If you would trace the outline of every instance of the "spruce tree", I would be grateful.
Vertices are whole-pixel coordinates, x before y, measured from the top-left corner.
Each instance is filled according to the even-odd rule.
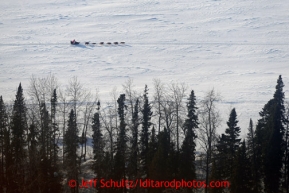
[[[41,112],[40,110],[41,116],[41,123],[42,123],[40,132],[39,137],[39,142],[40,148],[39,146],[40,151],[39,153],[40,155],[39,172],[40,190],[43,192],[48,192],[50,185],[49,186],[50,180],[50,178],[49,173],[51,168],[50,149],[50,145],[51,132],[50,134],[51,129],[51,125],[49,112],[47,110],[45,102],[41,103]]]
[[[79,172],[79,167],[78,162],[79,158],[77,154],[77,150],[79,147],[79,143],[78,130],[76,122],[76,118],[73,109],[72,109],[69,115],[68,125],[67,130],[64,136],[64,142],[65,146],[64,150],[65,160],[64,158],[65,164],[65,169],[67,173],[67,180],[71,180],[72,179],[77,181],[78,182]],[[78,193],[78,183],[77,184],[76,188],[72,188],[71,191],[75,193]]]
[[[224,180],[228,180],[229,172],[228,168],[229,162],[228,164],[229,160],[227,159],[229,152],[229,146],[227,136],[224,134],[222,134],[219,138],[216,147],[217,147],[217,151],[214,157],[214,175],[212,175],[212,180],[216,180],[220,179]]]
[[[5,178],[4,185],[6,188],[6,192],[8,193],[12,193],[16,192],[14,190],[15,186],[13,185],[14,181],[14,175],[13,171],[14,167],[13,163],[12,150],[11,140],[12,136],[10,127],[9,126],[7,130],[4,130],[4,150],[5,160],[4,158],[5,166]]]
[[[58,157],[58,153],[59,149],[57,136],[59,136],[59,127],[56,120],[57,104],[57,98],[56,89],[54,89],[53,94],[51,100],[51,117],[50,121],[51,123],[49,135],[48,140],[49,138],[50,144],[50,160],[49,179],[49,188],[50,192],[57,193],[63,192],[62,191],[62,183],[61,185],[62,179],[62,174],[61,174],[58,162],[59,158]]]
[[[151,133],[151,135],[149,143],[148,159],[149,172],[148,177],[149,179],[151,175],[150,172],[150,167],[153,160],[154,156],[157,151],[158,145],[158,141],[155,129],[155,127],[153,127]]]
[[[258,166],[254,169],[256,170],[256,175],[255,180],[256,178],[258,182],[255,184],[256,188],[256,192],[262,192],[264,189],[263,185],[264,181],[264,159],[267,145],[268,141],[267,134],[268,131],[267,126],[267,121],[268,123],[271,118],[270,117],[270,109],[272,108],[273,104],[273,99],[270,99],[267,104],[265,104],[262,110],[259,114],[261,117],[258,121],[257,125],[256,126],[254,142],[255,140],[255,156],[256,166]]]
[[[177,147],[177,142],[173,140],[171,140],[169,144],[169,148],[167,162],[168,167],[167,168],[167,173],[166,171],[167,175],[168,173],[167,180],[180,179],[178,176],[179,174],[179,152],[176,147]]]
[[[45,156],[47,159],[50,155],[50,140],[51,134],[50,136],[51,125],[49,117],[49,113],[47,110],[45,102],[41,103],[41,108],[40,112],[41,116],[41,128],[39,137],[40,143],[40,153],[43,160]]]
[[[225,140],[227,140],[228,149],[227,152],[227,160],[229,165],[227,165],[228,169],[228,176],[229,178],[233,171],[233,163],[235,158],[235,154],[237,151],[239,147],[241,139],[239,138],[240,134],[240,127],[237,126],[238,121],[237,119],[237,115],[235,109],[236,108],[233,108],[230,114],[229,120],[228,120],[227,124],[228,128],[225,131]]]
[[[99,112],[98,112],[96,113],[95,113],[92,119],[92,129],[93,133],[92,137],[93,149],[94,157],[93,170],[96,175],[97,178],[100,179],[105,177],[106,168],[104,166],[104,160],[105,156],[104,147],[105,146],[102,133],[101,130],[100,119]],[[97,186],[98,192],[101,192],[101,189],[98,187]]]
[[[132,179],[136,179],[138,174],[138,158],[139,154],[138,143],[138,128],[140,123],[139,122],[139,101],[137,98],[134,108],[132,120],[132,128],[131,133],[132,131],[132,136],[130,140],[130,144],[131,144],[129,161],[128,168],[128,174],[131,180]]]
[[[219,168],[220,168],[218,164],[217,163],[218,158],[217,160],[215,156],[215,159],[213,159],[212,166],[211,174],[210,177],[211,181],[215,181],[223,179],[221,177]],[[210,193],[222,193],[223,191],[223,189],[221,188],[212,188],[208,190],[209,192]]]
[[[266,134],[266,138],[268,142],[265,147],[266,147],[264,159],[264,172],[265,176],[264,180],[265,186],[265,191],[275,193],[279,192],[279,189],[282,175],[281,170],[283,162],[284,148],[284,130],[285,120],[284,95],[283,88],[284,86],[281,75],[280,75],[277,81],[276,90],[274,94],[272,107],[270,110],[270,118],[266,124],[266,128],[267,130]]]
[[[169,148],[169,136],[167,131],[165,127],[164,130],[159,133],[158,136],[158,145],[157,150],[154,155],[153,159],[150,165],[149,170],[150,175],[150,179],[157,180],[169,180],[170,173],[169,175],[168,170],[169,164],[168,166]],[[154,188],[149,191],[151,192],[161,192],[160,189],[159,189]]]
[[[25,164],[27,160],[26,159],[27,157],[25,149],[27,144],[26,143],[26,138],[25,131],[27,131],[27,125],[26,110],[27,112],[26,106],[24,101],[23,90],[20,82],[17,92],[16,97],[16,98],[14,102],[12,115],[11,130],[12,137],[11,140],[12,168],[13,177],[11,182],[8,182],[14,184],[12,188],[11,188],[15,193],[19,192],[23,192],[23,191],[25,184]]]
[[[227,124],[228,128],[225,130],[225,134],[223,134],[220,136],[218,141],[216,145],[217,149],[217,151],[214,158],[214,173],[210,175],[213,180],[215,180],[218,178],[223,180],[227,180],[231,181],[233,176],[234,162],[236,158],[236,154],[239,147],[240,141],[239,137],[240,129],[237,125],[238,121],[236,112],[234,107],[230,114],[229,120],[228,120]],[[220,190],[221,191],[213,190],[209,191],[212,192],[223,192]]]
[[[57,160],[58,147],[56,141],[57,129],[57,125],[55,119],[55,106],[56,98],[54,98],[51,105],[52,105],[51,109],[54,114],[50,116],[45,104],[43,101],[40,105],[40,129],[37,128],[35,124],[32,124],[29,129],[29,135],[28,146],[30,150],[29,155],[31,158],[36,157],[36,159],[41,161],[36,163],[31,159],[31,168],[35,164],[37,164],[38,168],[38,172],[37,177],[38,181],[39,191],[44,192],[52,192],[56,193],[61,191],[61,175],[58,166]],[[37,157],[35,154],[37,151]],[[37,143],[37,145],[34,144]]]
[[[214,154],[213,160],[212,163],[212,171],[210,177],[210,181],[216,181],[225,180],[230,182],[231,184],[231,179],[229,179],[229,170],[228,165],[229,167],[229,161],[227,158],[229,154],[229,146],[227,136],[224,134],[222,134],[222,135],[218,137],[218,141],[216,145],[216,151]],[[227,191],[226,189],[222,188],[208,188],[208,192],[213,193],[226,193]]]
[[[0,192],[4,192],[5,180],[5,159],[4,161],[5,155],[4,157],[5,153],[5,132],[7,132],[8,128],[8,118],[4,102],[3,101],[2,96],[0,96],[0,152],[1,156],[0,163]]]
[[[284,169],[284,177],[283,186],[285,190],[286,193],[289,193],[289,103],[287,104],[286,113],[286,120],[285,141],[285,148]]]
[[[195,150],[196,146],[195,142],[196,136],[197,138],[195,131],[198,127],[198,120],[196,102],[196,98],[194,94],[194,91],[192,89],[187,106],[187,112],[188,110],[187,118],[185,121],[184,125],[185,133],[185,138],[182,145],[181,149],[180,164],[180,176],[182,179],[191,180],[195,179],[196,175],[195,166]]]
[[[52,126],[51,137],[51,143],[52,153],[51,155],[53,159],[52,161],[53,165],[57,165],[58,150],[59,148],[57,144],[56,138],[59,133],[59,129],[58,125],[56,121],[57,99],[56,89],[54,89],[53,94],[51,98],[51,122]]]
[[[244,140],[240,148],[237,150],[235,158],[234,163],[233,171],[231,179],[231,184],[230,188],[232,192],[237,193],[242,193],[246,192],[247,193],[251,193],[251,189],[252,185],[250,175],[251,171],[250,168],[249,161],[246,154],[246,147],[245,142]]]
[[[38,145],[38,140],[37,142],[38,136],[38,132],[39,132],[37,128],[34,124],[31,124],[29,128],[29,133],[27,142],[29,143],[29,147],[30,147],[28,151],[29,163],[28,169],[29,171],[26,187],[28,192],[35,193],[39,192],[39,191],[41,188],[39,184],[39,183],[41,179],[38,178],[39,170],[39,152],[37,147]]]
[[[103,175],[103,170],[102,166],[104,155],[104,145],[103,136],[101,130],[100,124],[99,113],[95,113],[92,120],[92,129],[93,133],[92,138],[93,147],[94,159],[94,163],[93,167],[94,171],[97,175],[98,178],[102,178],[104,174]]]
[[[281,75],[280,75],[277,81],[276,90],[273,99],[269,100],[260,113],[259,113],[261,117],[258,121],[255,133],[256,143],[256,162],[258,167],[257,170],[257,179],[263,179],[263,183],[265,184],[265,192],[275,193],[279,192],[282,174],[281,170],[283,163],[284,149],[285,145],[284,140],[284,127],[286,120],[284,115],[285,111],[284,104],[284,95],[283,88],[284,86]],[[262,181],[258,183],[260,190]]]
[[[126,110],[125,101],[125,94],[121,94],[117,101],[118,103],[118,110],[119,120],[120,122],[118,136],[117,140],[115,157],[114,164],[114,179],[117,180],[125,179],[126,177],[126,166],[127,140],[126,130],[125,115],[125,108]],[[116,190],[121,192],[124,190],[118,189]]]
[[[248,131],[247,137],[247,141],[248,145],[247,146],[247,153],[250,165],[251,173],[252,174],[249,174],[251,178],[252,190],[252,192],[257,193],[258,191],[258,185],[259,181],[257,177],[258,175],[256,154],[256,143],[255,132],[253,127],[253,123],[252,119],[250,119]]]
[[[149,138],[150,132],[149,134],[149,129],[152,123],[151,122],[151,117],[153,113],[152,113],[150,104],[148,100],[148,89],[146,84],[145,87],[143,98],[144,102],[142,111],[142,129],[140,135],[140,150],[141,166],[141,170],[142,176],[146,176],[147,178],[148,172],[148,150]]]
[[[5,178],[4,173],[4,169],[5,171],[4,166],[4,129],[2,121],[3,123],[3,110],[2,110],[4,106],[3,99],[2,101],[2,96],[0,96],[0,153],[1,157],[0,164],[0,191],[3,192],[4,192],[4,176]]]

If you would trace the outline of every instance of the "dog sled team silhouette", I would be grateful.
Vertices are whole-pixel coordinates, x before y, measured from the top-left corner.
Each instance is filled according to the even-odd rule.
[[[124,42],[105,42],[107,43],[103,42],[95,43],[86,42],[83,44],[87,45],[91,45],[89,44],[96,45],[96,44],[103,45],[123,45],[126,43]],[[71,45],[77,45],[81,43],[76,41],[75,40],[75,39],[71,41],[70,40]]]

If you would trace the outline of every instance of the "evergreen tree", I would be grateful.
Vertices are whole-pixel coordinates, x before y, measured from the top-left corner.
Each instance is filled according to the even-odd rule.
[[[270,116],[270,109],[272,108],[274,100],[270,99],[267,104],[265,104],[262,110],[259,114],[261,117],[258,121],[255,132],[255,140],[254,138],[255,144],[255,152],[256,170],[256,178],[259,182],[255,184],[256,186],[256,192],[262,192],[264,188],[262,184],[263,184],[264,180],[264,160],[266,149],[266,148],[268,141],[267,136],[268,129],[266,128],[267,122],[271,119]]]
[[[276,89],[273,99],[269,100],[260,113],[259,113],[261,117],[258,121],[255,133],[256,143],[256,155],[257,175],[256,179],[262,179],[258,184],[260,190],[262,182],[265,184],[265,192],[272,193],[280,192],[279,191],[281,180],[282,175],[281,170],[283,163],[284,149],[285,145],[284,140],[284,127],[286,120],[284,115],[285,111],[284,104],[284,94],[283,89],[284,85],[281,76],[278,77]]]
[[[29,128],[29,133],[27,142],[29,143],[29,153],[28,151],[29,157],[29,165],[28,167],[29,173],[26,186],[28,192],[35,193],[39,192],[40,188],[39,181],[40,183],[40,179],[38,177],[39,171],[38,166],[39,168],[39,153],[37,148],[38,144],[38,140],[37,142],[38,136],[38,132],[37,127],[33,124],[31,124]]]
[[[179,172],[179,152],[176,147],[177,147],[177,145],[175,141],[171,140],[169,144],[167,163],[167,173],[166,171],[167,175],[168,173],[167,180],[180,179],[178,178]]]
[[[7,130],[4,130],[4,150],[5,160],[4,158],[5,166],[5,179],[4,183],[6,188],[6,192],[8,193],[12,193],[16,192],[14,190],[15,187],[13,185],[14,182],[13,165],[12,149],[11,140],[12,136],[11,131],[9,126]]]
[[[222,134],[219,138],[218,142],[216,146],[217,147],[217,151],[214,160],[214,170],[212,174],[211,173],[211,178],[214,180],[218,179],[227,180],[231,181],[233,177],[234,163],[236,159],[236,155],[237,151],[239,148],[240,140],[242,139],[238,139],[240,131],[240,129],[237,125],[238,121],[237,120],[237,115],[235,109],[236,108],[233,108],[230,114],[229,120],[228,120],[227,124],[228,128],[225,130],[225,134]],[[210,192],[222,192],[225,190],[210,190]]]
[[[273,103],[272,107],[270,109],[270,118],[265,127],[267,129],[266,136],[265,136],[268,141],[265,147],[266,147],[264,159],[264,171],[265,177],[264,175],[265,191],[275,193],[279,192],[279,189],[282,175],[281,170],[283,162],[284,148],[284,129],[285,121],[284,94],[283,89],[284,85],[282,79],[280,75],[277,81],[276,90],[274,94]]]
[[[93,118],[92,121],[92,129],[93,133],[92,137],[93,141],[92,140],[93,145],[94,161],[94,170],[97,175],[98,178],[101,178],[103,174],[102,170],[103,168],[101,167],[103,156],[104,158],[104,145],[103,136],[101,130],[100,124],[99,113],[95,113]]]
[[[130,179],[136,179],[138,174],[138,152],[139,154],[138,145],[138,128],[140,123],[139,122],[139,115],[138,117],[139,111],[138,107],[139,105],[139,100],[137,99],[135,104],[134,106],[134,110],[132,120],[132,136],[130,142],[131,146],[129,162],[128,168],[128,172]]]
[[[39,145],[40,153],[39,151],[40,156],[39,169],[39,173],[40,191],[43,192],[49,192],[50,184],[49,184],[51,179],[50,178],[49,174],[51,167],[50,151],[51,147],[50,141],[51,135],[50,130],[51,132],[51,125],[49,113],[47,110],[45,102],[41,103],[41,112],[40,110],[41,118],[41,123],[42,123],[40,132],[39,137]]]
[[[0,152],[1,156],[0,165],[0,192],[4,192],[5,180],[5,159],[4,161],[5,153],[5,140],[4,135],[6,131],[7,133],[8,127],[8,118],[4,102],[3,101],[2,96],[0,96]]]
[[[31,191],[49,192],[53,192],[55,193],[60,192],[62,187],[61,182],[61,177],[58,166],[57,159],[58,148],[55,137],[56,133],[55,129],[56,127],[55,118],[55,114],[50,116],[47,110],[46,105],[43,101],[40,105],[40,128],[39,130],[34,123],[29,128],[28,141],[29,164],[28,168],[35,168],[36,165],[38,170],[28,170],[32,172],[30,172],[27,183],[27,187],[31,187]],[[34,183],[39,189],[33,189]],[[37,176],[37,184],[35,181],[35,176]],[[37,175],[34,173],[37,172]]]
[[[59,148],[57,144],[58,142],[57,137],[59,134],[59,129],[56,118],[57,107],[57,103],[58,101],[57,96],[56,89],[54,89],[53,92],[51,99],[51,118],[50,120],[51,124],[50,129],[49,136],[48,138],[50,142],[49,147],[50,145],[50,167],[49,174],[50,172],[49,181],[49,186],[50,192],[56,193],[62,191],[61,180],[62,177],[59,169],[58,162],[58,154]]]
[[[216,181],[222,179],[220,176],[221,176],[221,175],[220,171],[219,173],[220,169],[219,170],[220,166],[218,165],[216,160],[220,160],[215,158],[217,157],[214,158],[216,159],[213,159],[212,166],[211,174],[210,177],[211,181]],[[224,190],[221,188],[212,188],[208,190],[209,192],[210,193],[222,193]],[[217,156],[219,154],[215,155]]]
[[[257,179],[258,173],[257,168],[256,151],[256,145],[255,132],[253,126],[253,122],[251,118],[250,120],[247,137],[248,144],[247,151],[249,153],[247,153],[250,165],[251,173],[250,178],[251,176],[252,192],[257,193],[258,191],[258,186],[257,186],[259,182],[258,177]]]
[[[41,128],[39,137],[40,143],[40,153],[43,160],[45,156],[46,157],[48,158],[50,155],[50,134],[51,126],[49,118],[49,113],[47,110],[45,102],[41,103],[41,108],[40,112],[41,116]]]
[[[127,178],[126,177],[126,166],[127,140],[126,130],[125,115],[125,108],[126,110],[125,101],[125,94],[121,94],[117,101],[118,103],[118,112],[120,123],[117,141],[116,148],[114,167],[114,176],[115,180],[119,180]],[[117,191],[122,192],[124,189],[123,190],[119,189],[117,189]]]
[[[231,187],[230,188],[232,192],[237,193],[245,193],[243,192],[250,193],[251,191],[251,187],[252,187],[250,175],[251,171],[250,168],[249,161],[246,154],[246,147],[245,142],[244,140],[241,146],[237,152],[235,157],[231,183]]]
[[[286,122],[285,139],[285,149],[284,166],[284,179],[283,186],[285,190],[286,193],[289,193],[289,103],[287,104],[286,113]]]
[[[228,167],[229,163],[228,162],[229,160],[227,159],[229,152],[229,146],[227,136],[224,134],[222,134],[219,138],[218,142],[216,146],[217,147],[217,151],[214,158],[214,175],[212,175],[212,180],[216,180],[220,179],[224,180],[228,180],[229,172]]]
[[[78,182],[79,171],[79,167],[78,162],[79,158],[77,154],[77,149],[79,148],[79,144],[78,130],[76,122],[76,118],[73,109],[72,109],[69,115],[68,125],[67,130],[64,136],[64,142],[65,146],[64,150],[65,160],[64,158],[65,163],[65,167],[67,174],[67,179],[69,180],[73,179],[77,181]],[[73,188],[72,187],[71,192],[78,193],[78,183],[76,187],[77,188]]]
[[[5,178],[4,172],[5,168],[4,170],[4,133],[5,125],[3,128],[3,110],[2,110],[4,106],[3,99],[2,101],[2,96],[0,96],[0,153],[1,157],[0,164],[0,191],[3,192],[4,192],[3,187],[4,189],[4,176]]]
[[[145,87],[143,98],[144,102],[142,111],[142,129],[140,135],[140,152],[141,166],[141,170],[142,176],[148,177],[148,149],[149,149],[148,145],[149,141],[149,137],[150,133],[149,134],[149,129],[152,123],[151,122],[151,117],[153,113],[152,113],[150,104],[148,100],[148,89],[146,84]]]
[[[241,139],[239,139],[240,132],[240,128],[237,125],[238,122],[236,113],[235,108],[233,108],[230,114],[229,120],[228,120],[227,124],[228,128],[225,131],[225,140],[227,140],[228,149],[227,153],[227,157],[228,165],[227,164],[228,171],[228,176],[229,178],[233,171],[233,163],[235,158],[235,154],[237,151],[238,150]]]
[[[149,168],[153,160],[154,156],[157,151],[158,145],[158,140],[156,134],[155,127],[152,128],[151,137],[149,143],[148,159],[148,162]],[[150,172],[150,168],[149,171],[148,177],[149,179],[151,175]]]
[[[196,99],[194,93],[192,89],[190,96],[189,101],[187,105],[188,114],[184,124],[185,131],[185,138],[182,145],[181,149],[180,164],[180,176],[182,179],[191,180],[195,179],[196,175],[195,166],[195,150],[196,146],[195,141],[196,136],[195,131],[198,127],[198,119],[197,114]]]
[[[169,136],[167,131],[165,127],[164,130],[159,133],[158,138],[158,147],[156,153],[155,153],[152,161],[149,168],[150,178],[150,179],[157,180],[169,180],[169,175],[168,170],[169,164],[168,166],[169,147]],[[158,189],[154,189],[156,188],[152,189],[151,188],[150,192],[162,192]]]
[[[57,144],[56,138],[59,133],[59,129],[58,125],[56,121],[56,114],[57,102],[57,98],[56,89],[54,89],[53,94],[51,100],[51,120],[52,124],[51,141],[52,152],[51,157],[53,158],[52,162],[55,167],[57,164],[57,160],[58,150],[59,148]]]
[[[26,108],[24,100],[23,91],[22,87],[20,82],[17,92],[16,97],[16,98],[14,102],[12,115],[11,130],[12,137],[11,141],[11,145],[12,163],[11,162],[12,167],[12,171],[13,177],[10,179],[13,186],[12,188],[11,186],[12,192],[18,193],[16,192],[23,192],[23,190],[25,186],[25,165],[27,156],[26,155],[25,148],[27,144],[26,143],[26,138],[25,131],[27,131],[27,127]]]
[[[94,158],[93,170],[96,174],[98,179],[106,177],[105,176],[106,169],[104,166],[104,157],[105,159],[104,149],[105,143],[104,145],[103,135],[102,135],[100,122],[99,113],[95,113],[93,118],[92,121],[92,129],[93,133],[92,138]],[[98,191],[101,192],[101,188],[100,190],[98,186]]]
[[[212,164],[212,171],[210,177],[210,181],[229,181],[230,185],[231,186],[234,175],[229,175],[229,170],[228,166],[229,164],[229,160],[227,160],[229,150],[229,146],[228,142],[227,137],[224,133],[222,135],[218,137],[218,142],[216,145],[216,149],[217,151],[215,152]],[[227,193],[229,188],[226,188],[222,187],[218,188],[214,187],[216,188],[208,188],[208,192],[213,193]],[[234,164],[233,167],[233,171],[234,173],[235,166]],[[227,177],[231,176],[231,178]],[[237,156],[237,151],[236,154]],[[235,159],[234,162],[235,164]]]

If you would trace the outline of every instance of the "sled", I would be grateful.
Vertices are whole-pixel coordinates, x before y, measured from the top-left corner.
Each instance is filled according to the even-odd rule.
[[[72,45],[77,45],[81,42],[74,41],[70,41]]]

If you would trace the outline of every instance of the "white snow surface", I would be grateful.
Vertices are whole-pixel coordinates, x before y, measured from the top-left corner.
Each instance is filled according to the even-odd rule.
[[[144,85],[148,84],[151,94],[153,90],[153,78],[160,78],[164,83],[175,82],[184,82],[188,84],[189,91],[193,89],[198,99],[202,98],[207,91],[213,88],[221,94],[222,102],[218,105],[222,113],[223,125],[228,119],[230,109],[235,106],[244,138],[251,117],[255,123],[259,116],[258,113],[267,101],[273,97],[277,78],[281,73],[285,85],[284,92],[289,93],[289,0],[183,0],[81,0],[10,0],[0,2],[0,93],[6,103],[14,98],[20,81],[25,91],[29,86],[29,81],[32,74],[42,78],[54,73],[62,85],[66,85],[71,77],[75,76],[90,89],[98,88],[100,92],[100,97],[102,101],[108,100],[108,93],[116,86],[121,90],[123,83],[130,77],[134,79],[134,83],[139,92],[143,91]],[[86,45],[77,46],[69,45],[72,39],[82,42],[125,42],[125,45]],[[222,127],[219,131],[223,132],[226,127]]]

